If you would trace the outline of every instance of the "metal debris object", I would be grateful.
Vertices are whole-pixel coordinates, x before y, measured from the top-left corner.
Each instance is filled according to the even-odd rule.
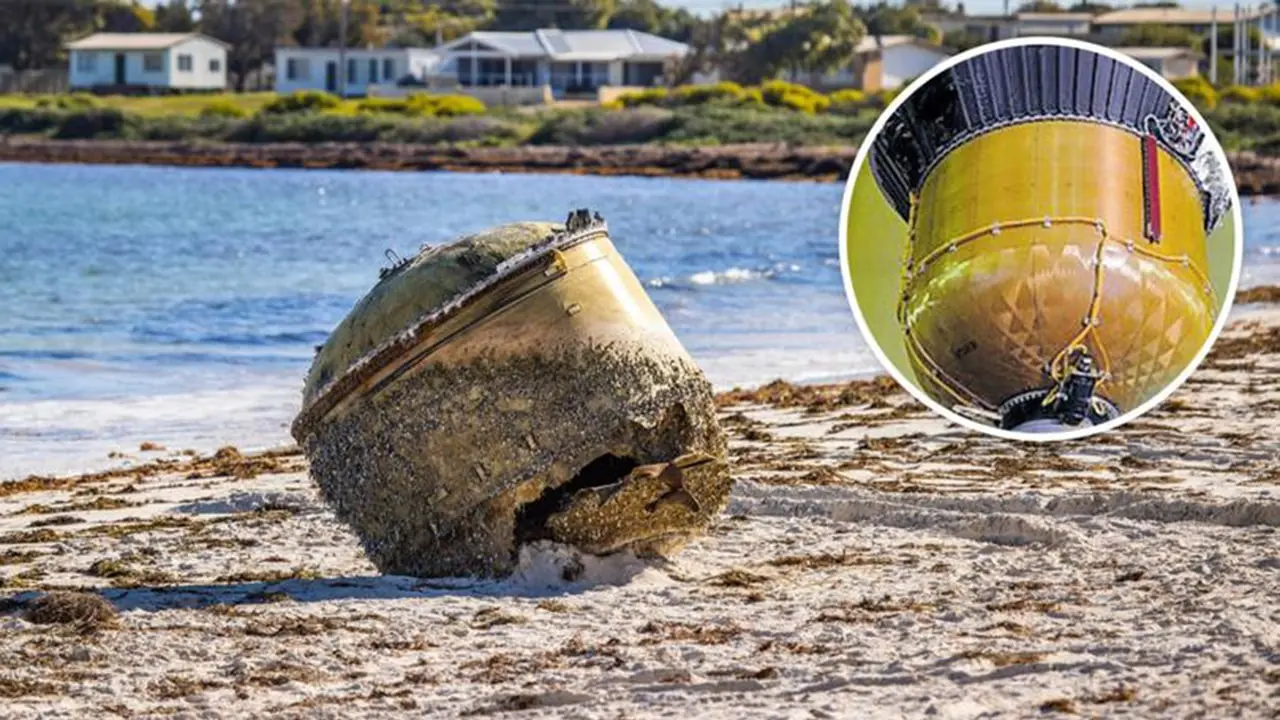
[[[599,555],[628,548],[642,555],[668,555],[702,532],[726,504],[730,488],[725,437],[717,422],[711,386],[676,338],[613,245],[602,218],[579,209],[564,224],[520,223],[500,226],[394,263],[319,349],[306,381],[302,409],[291,430],[310,460],[312,476],[340,519],[354,527],[372,561],[385,573],[420,576],[501,575],[512,571],[521,543],[550,539]]]

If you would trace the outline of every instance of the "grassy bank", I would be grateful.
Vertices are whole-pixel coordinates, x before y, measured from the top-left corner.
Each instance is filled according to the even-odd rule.
[[[215,95],[191,95],[168,97],[98,97],[78,94],[51,96],[0,96],[0,134],[69,139],[149,140],[254,143],[386,142],[475,147],[646,145],[709,146],[743,143],[785,143],[804,146],[857,145],[893,96],[845,91],[824,95],[790,83],[770,82],[755,88],[728,83],[635,93],[598,108],[489,108],[466,96],[417,94],[405,99],[342,100],[326,93]],[[1186,81],[1178,86],[1198,105],[1227,150],[1249,150],[1265,156],[1280,156],[1280,84],[1266,88],[1215,88],[1202,81]]]
[[[226,142],[393,142],[474,146],[664,144],[704,146],[746,142],[775,142],[802,145],[845,145],[857,143],[869,129],[886,98],[847,94],[825,96],[782,83],[744,89],[727,83],[713,86],[714,93],[646,93],[643,97],[596,108],[489,108],[469,97],[419,94],[406,99],[341,100],[325,93],[222,95],[195,95],[151,98],[97,97],[86,95],[38,96],[0,96],[0,133],[66,139],[199,140]]]

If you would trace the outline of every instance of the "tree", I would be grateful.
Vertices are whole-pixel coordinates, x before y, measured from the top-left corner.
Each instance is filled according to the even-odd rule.
[[[865,26],[867,35],[875,36],[890,35],[911,35],[925,39],[940,40],[941,34],[935,27],[925,22],[916,7],[895,7],[883,1],[875,5],[855,10],[856,14]]]
[[[492,26],[496,29],[508,31],[533,30],[543,28],[582,29],[596,29],[605,28],[616,9],[616,0],[497,0]]]
[[[629,29],[647,32],[683,42],[688,42],[692,37],[697,18],[685,8],[666,8],[653,0],[622,0],[608,20],[607,27],[611,29]]]
[[[291,32],[292,39],[301,47],[328,47],[337,45],[341,34],[341,21],[342,5],[341,0],[297,0],[299,16]],[[381,22],[381,7],[372,0],[351,0],[347,8],[347,23],[346,46],[351,47],[362,47],[382,44],[385,39]]]
[[[741,82],[753,84],[775,77],[783,70],[790,68],[820,73],[837,69],[852,62],[855,56],[857,46],[866,33],[866,28],[856,15],[848,0],[818,0],[803,7],[800,11],[786,16],[774,26],[764,31],[758,41],[746,44],[741,51],[735,74]]]
[[[1067,12],[1078,13],[1089,13],[1095,15],[1111,12],[1115,9],[1109,4],[1085,0],[1085,1],[1075,3],[1067,8]]]
[[[168,3],[161,3],[156,6],[154,13],[155,29],[161,32],[191,32],[196,26],[190,9],[185,0],[168,0]]]
[[[100,8],[100,27],[103,32],[126,33],[148,32],[155,28],[155,17],[153,11],[135,2],[130,3],[120,2],[102,4]]]
[[[66,42],[91,33],[95,28],[97,17],[95,3],[91,0],[64,0],[58,3],[45,0],[0,0],[0,64],[10,65],[17,70],[37,69],[59,65],[65,61],[66,56],[64,46]]]
[[[244,91],[249,76],[260,71],[273,54],[276,46],[292,40],[292,33],[302,20],[302,11],[299,0],[198,0],[199,28],[204,33],[228,43],[227,69],[237,91]]]
[[[1059,13],[1063,12],[1063,8],[1058,3],[1051,0],[1031,0],[1018,6],[1016,12],[1039,13]]]
[[[393,43],[403,46],[434,45],[437,41],[448,42],[478,29],[490,21],[491,17],[486,14],[472,15],[462,15],[446,11],[439,6],[429,6],[420,10],[402,15],[396,31],[389,40]]]
[[[1184,27],[1167,25],[1155,25],[1143,24],[1131,28],[1126,31],[1121,42],[1121,46],[1162,47],[1182,47],[1199,50],[1204,39]]]
[[[970,31],[962,29],[958,29],[945,33],[941,40],[941,45],[956,51],[961,52],[986,43],[988,39],[983,33]]]
[[[725,31],[729,21],[728,14],[722,13],[708,20],[704,20],[695,18],[686,41],[691,50],[674,62],[667,72],[669,82],[674,85],[682,85],[691,81],[696,73],[708,70],[713,57],[726,61],[733,56],[726,52]]]

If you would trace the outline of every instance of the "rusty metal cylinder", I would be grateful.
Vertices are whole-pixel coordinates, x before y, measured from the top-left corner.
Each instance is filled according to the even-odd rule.
[[[502,226],[432,249],[384,271],[384,278],[360,301],[317,354],[305,386],[303,406],[292,430],[311,462],[311,474],[340,519],[354,527],[372,561],[385,573],[420,576],[501,575],[513,570],[520,544],[544,539],[568,543],[590,553],[669,554],[700,533],[725,506],[730,486],[725,439],[717,421],[711,388],[612,244],[604,221],[579,210],[565,225],[522,223]]]

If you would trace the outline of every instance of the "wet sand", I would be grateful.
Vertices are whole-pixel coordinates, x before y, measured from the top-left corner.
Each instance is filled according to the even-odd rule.
[[[73,478],[33,478],[0,486],[0,688],[5,716],[165,715],[314,717],[495,715],[604,718],[684,715],[704,717],[1041,717],[1045,715],[1274,718],[1280,692],[1280,305],[1241,307],[1207,362],[1162,408],[1112,434],[1067,445],[1014,444],[977,435],[936,418],[884,379],[806,388],[782,383],[719,396],[738,485],[713,531],[668,562],[642,562],[632,557],[582,558],[554,545],[525,549],[517,575],[502,582],[378,577],[350,534],[320,502],[296,450],[193,458],[165,449],[129,449],[134,467]],[[87,589],[109,601],[109,606],[46,594],[63,589]]]

